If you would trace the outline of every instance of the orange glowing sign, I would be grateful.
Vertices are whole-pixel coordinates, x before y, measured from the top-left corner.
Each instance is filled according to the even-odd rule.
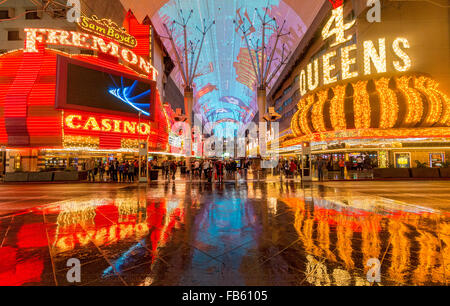
[[[109,118],[102,116],[101,118],[97,116],[87,116],[79,114],[64,114],[64,125],[65,129],[84,131],[100,132],[124,134],[137,135],[147,135],[151,134],[151,127],[149,123],[132,120],[126,120],[114,118]]]
[[[99,19],[95,14],[91,17],[83,16],[80,17],[80,21],[78,24],[81,29],[85,31],[112,39],[119,43],[131,48],[135,48],[137,46],[137,42],[136,38],[126,32],[126,30],[122,27],[120,27],[115,23],[109,19]]]
[[[87,49],[106,54],[121,60],[128,65],[136,68],[144,74],[149,76],[152,80],[156,80],[157,70],[145,58],[138,56],[135,52],[112,41],[105,41],[105,39],[91,34],[63,30],[47,29],[25,28],[26,40],[24,53],[38,53],[39,51],[38,45],[41,44],[49,45],[66,46]]]

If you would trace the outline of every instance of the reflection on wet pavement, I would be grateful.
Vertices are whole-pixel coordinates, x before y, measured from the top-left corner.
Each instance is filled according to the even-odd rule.
[[[0,218],[0,285],[74,285],[67,280],[69,258],[78,258],[81,263],[81,282],[75,285],[314,285],[370,285],[367,279],[368,259],[375,258],[381,262],[381,285],[447,285],[450,268],[450,222],[449,213],[406,203],[315,184],[304,186],[296,182],[282,183],[255,183],[236,184],[176,183],[156,183],[147,188],[135,186],[114,189],[98,198],[90,197],[72,198]]]

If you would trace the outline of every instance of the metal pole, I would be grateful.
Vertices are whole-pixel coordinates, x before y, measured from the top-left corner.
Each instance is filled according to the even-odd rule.
[[[260,72],[261,78],[261,86],[265,86],[264,85],[262,82],[264,78],[264,71],[265,53],[265,22],[263,22],[262,25],[263,29],[262,30],[262,51],[261,68],[261,74]],[[265,20],[265,15],[264,18]]]
[[[149,182],[149,173],[150,171],[148,163],[148,156],[149,140],[149,135],[148,135],[146,140],[147,144],[147,151],[146,164],[147,162],[146,166],[146,170],[148,171],[146,171],[147,183]]]
[[[271,81],[275,76],[283,65],[283,63],[280,63],[280,64],[275,71],[271,76],[267,82],[267,84],[270,84]]]
[[[185,91],[184,95],[185,105],[185,110],[187,118],[187,122],[190,128],[189,131],[190,132],[189,139],[189,145],[187,149],[188,151],[186,157],[186,166],[189,171],[189,175],[191,180],[192,178],[191,160],[192,148],[192,129],[191,131],[192,123],[192,115],[193,97],[193,93],[191,88],[186,88]]]
[[[258,88],[257,93],[257,101],[259,112],[259,122],[264,122],[264,117],[266,110],[266,91],[265,87],[263,88]]]
[[[246,32],[244,32],[243,31],[246,42],[247,47],[253,68],[255,72],[255,75],[257,79],[257,83],[260,84],[260,80],[258,70],[256,68],[251,51]]]
[[[185,84],[188,84],[187,81],[186,75],[182,65],[181,64],[181,60],[176,47],[173,37],[168,28],[166,24],[163,24],[169,36],[170,42],[171,40],[172,47],[176,56],[177,62]]]
[[[277,35],[276,41],[271,54],[270,58],[268,62],[268,66],[266,70],[266,72],[264,76],[263,84],[265,84],[266,81],[269,74],[270,70],[273,60],[278,43],[279,39],[281,36],[280,34],[284,27],[285,21],[284,21],[283,25],[280,31]]]
[[[259,89],[261,87],[262,83],[261,84],[262,79],[262,75],[259,74],[261,72],[261,68],[259,67],[261,67],[259,59],[259,50],[257,50],[259,49],[255,50],[256,60],[257,70],[258,68],[257,72],[259,75],[258,80],[257,89]],[[257,42],[257,48],[259,44]]]
[[[203,34],[199,50],[197,56],[197,58],[195,64],[194,69],[192,73],[191,82],[189,85],[190,88],[192,85],[193,80],[195,76],[199,60],[203,45],[206,34],[207,33],[203,33]]]
[[[187,39],[187,32],[186,25],[184,25],[183,28],[184,33],[184,37],[185,55],[185,70],[187,78],[186,83],[188,87],[190,83],[190,81],[188,60]]]
[[[138,156],[139,162],[138,177],[138,181],[140,184],[141,178],[141,150],[140,133],[140,121],[141,113],[139,110],[139,115],[138,132]]]

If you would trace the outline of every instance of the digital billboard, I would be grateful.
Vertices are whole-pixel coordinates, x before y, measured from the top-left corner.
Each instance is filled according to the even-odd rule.
[[[72,109],[97,112],[128,115],[133,114],[153,118],[153,111],[155,91],[156,89],[155,82],[117,71],[60,56],[58,59],[57,90],[56,107],[63,109]]]

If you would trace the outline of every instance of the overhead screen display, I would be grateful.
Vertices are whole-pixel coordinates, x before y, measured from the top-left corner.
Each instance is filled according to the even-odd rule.
[[[111,73],[82,66],[73,61],[69,61],[66,66],[67,75],[65,99],[64,104],[65,108],[87,109],[91,110],[96,109],[101,112],[109,111],[134,114],[136,115],[140,113],[145,116],[152,116],[152,109],[154,93],[154,87],[151,82],[118,73]]]

